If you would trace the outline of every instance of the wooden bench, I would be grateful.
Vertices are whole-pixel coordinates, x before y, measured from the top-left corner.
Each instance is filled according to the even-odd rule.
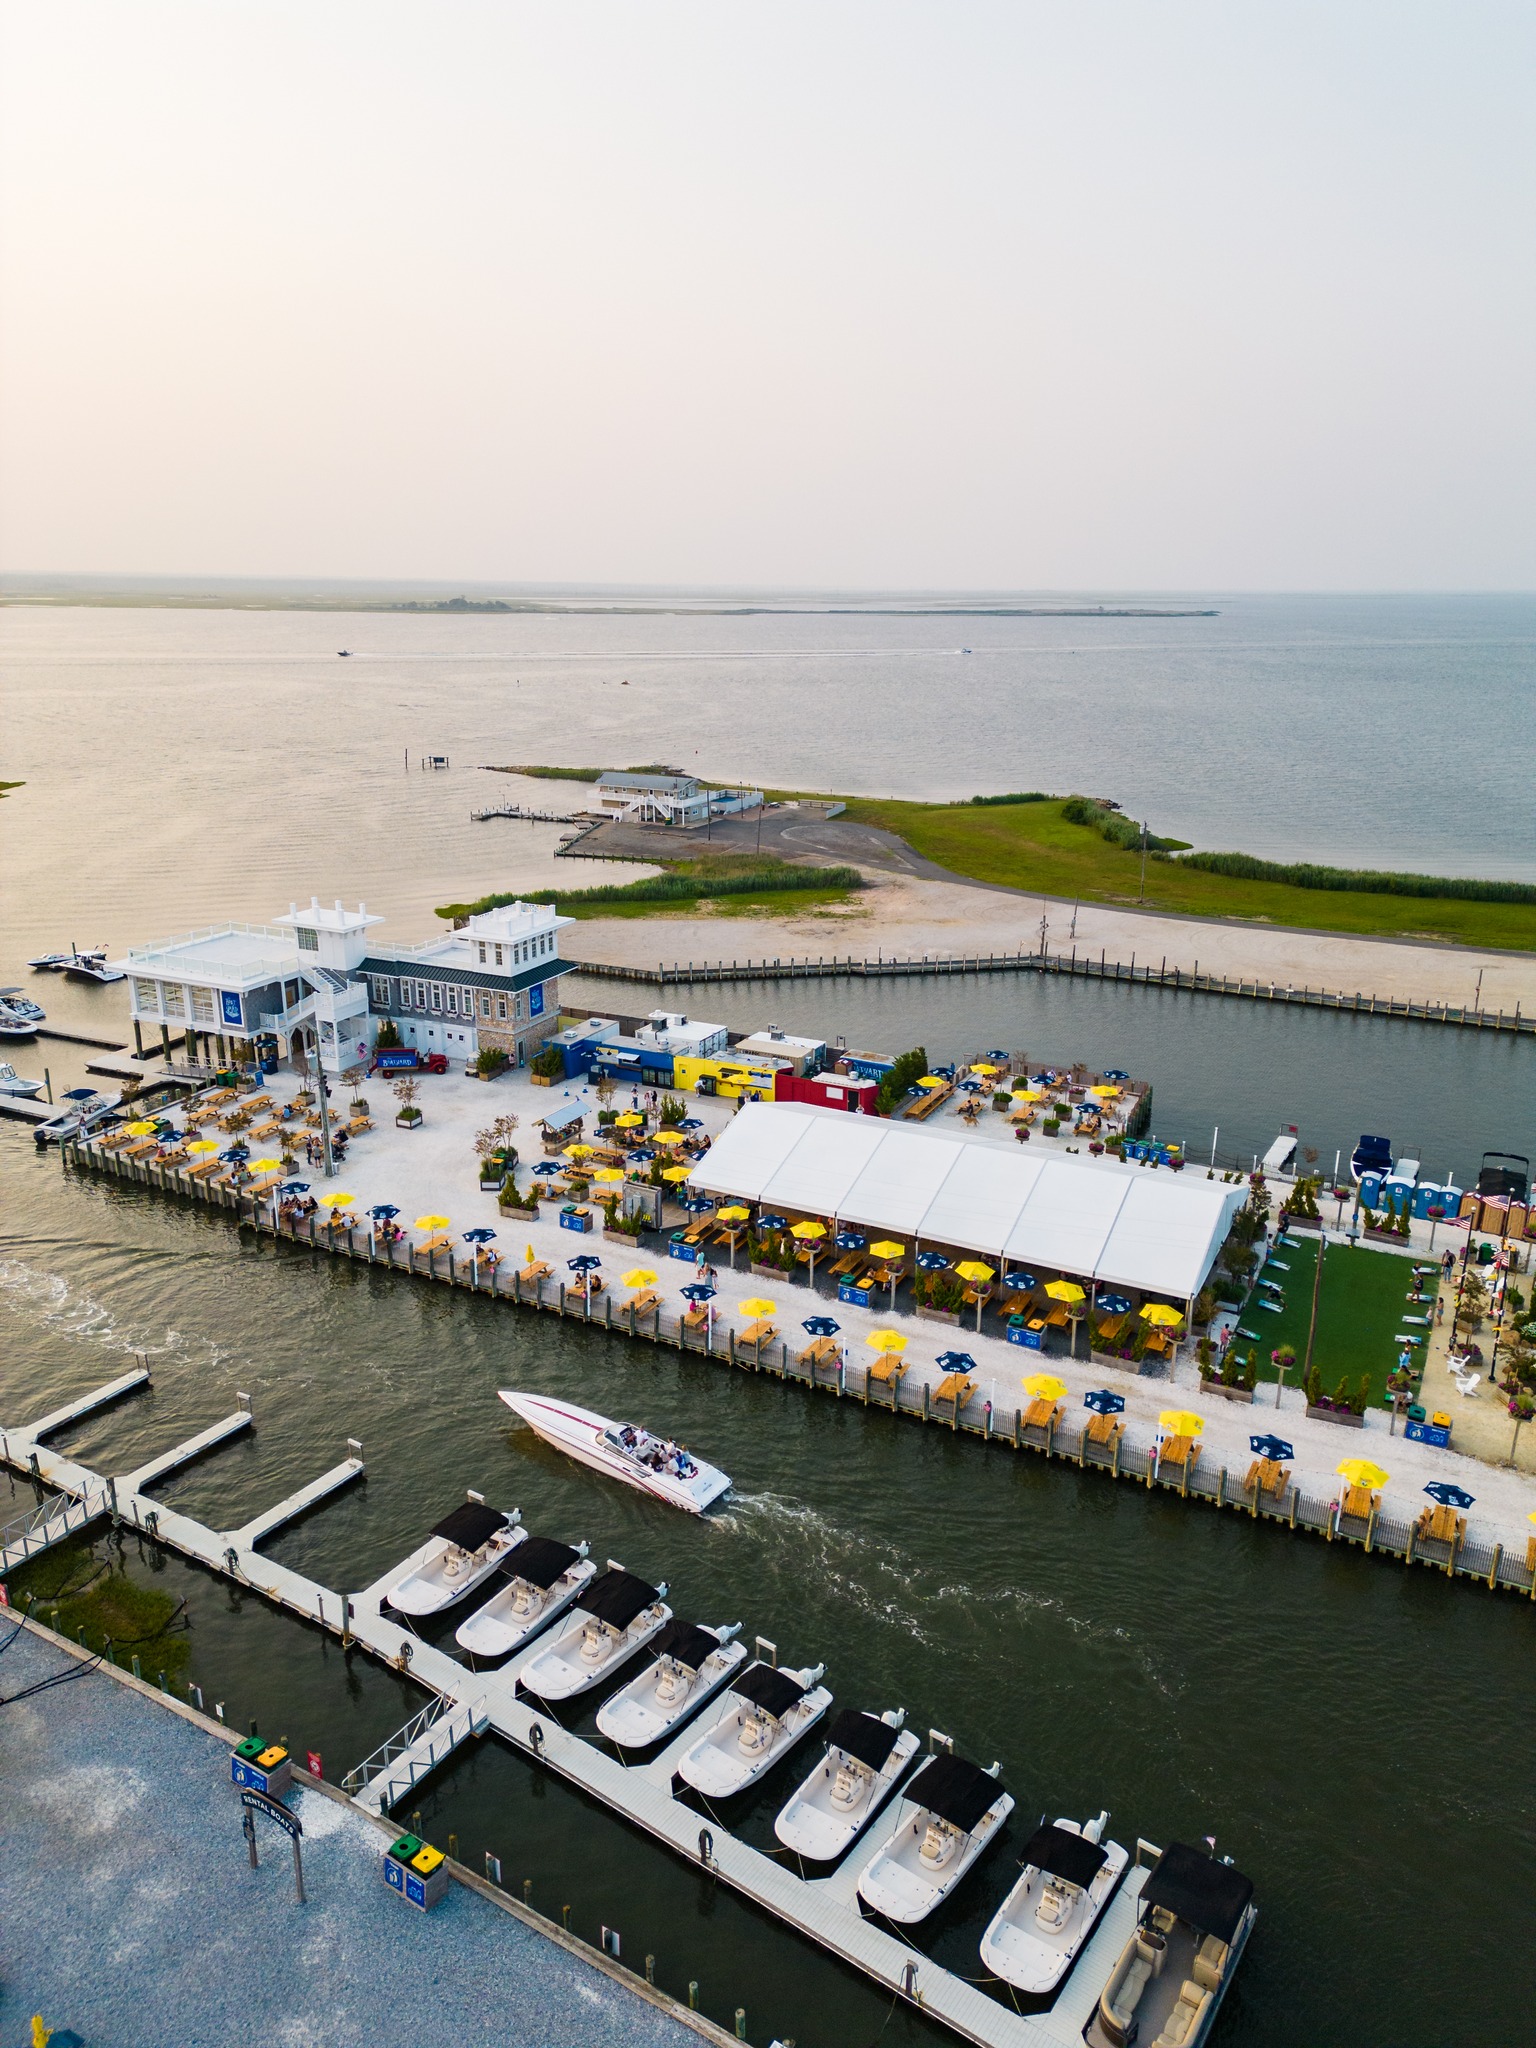
[[[1244,1483],[1244,1493],[1250,1493],[1257,1489],[1259,1493],[1268,1493],[1279,1497],[1283,1495],[1291,1479],[1290,1469],[1281,1466],[1278,1461],[1270,1459],[1257,1459],[1251,1465]]]

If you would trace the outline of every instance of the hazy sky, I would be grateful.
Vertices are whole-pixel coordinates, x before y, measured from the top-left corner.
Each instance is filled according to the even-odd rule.
[[[1536,12],[1528,3],[1044,4],[622,4],[309,0],[297,5],[3,0],[0,96],[0,561],[11,570],[983,588],[1529,588],[1536,580]]]

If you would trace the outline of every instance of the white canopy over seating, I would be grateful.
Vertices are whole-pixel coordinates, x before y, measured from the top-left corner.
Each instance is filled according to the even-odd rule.
[[[1146,1293],[1188,1300],[1203,1286],[1246,1190],[1239,1185],[1042,1150],[1007,1149],[981,1138],[952,1137],[813,1105],[765,1103],[744,1105],[689,1177],[695,1190],[825,1217],[868,1231],[989,1255],[1003,1263],[1059,1271]]]

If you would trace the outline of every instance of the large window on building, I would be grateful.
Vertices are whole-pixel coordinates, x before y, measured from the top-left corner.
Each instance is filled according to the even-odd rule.
[[[158,1015],[160,1011],[159,984],[153,980],[135,978],[133,982],[133,996],[135,1010],[142,1015]]]
[[[162,984],[162,999],[166,1016],[181,1019],[186,1015],[185,990],[181,984]]]
[[[427,1006],[426,984],[418,980],[415,984],[415,1007],[420,1010],[425,1010]]]
[[[318,952],[318,935],[316,929],[297,926],[296,931],[298,950],[310,952]]]
[[[373,1001],[380,1009],[387,1009],[390,1005],[390,978],[383,976],[372,976]]]
[[[193,986],[191,990],[191,1013],[194,1023],[212,1025],[218,1022],[218,1015],[215,994],[211,988]]]
[[[443,1009],[443,985],[434,981],[430,986],[430,1006],[433,1012],[441,1013]]]

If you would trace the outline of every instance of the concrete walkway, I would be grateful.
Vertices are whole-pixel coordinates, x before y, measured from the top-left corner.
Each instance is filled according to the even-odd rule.
[[[76,1662],[60,1647],[0,1616],[0,1854],[5,1900],[0,2042],[22,2043],[33,2015],[113,2048],[309,2048],[399,2040],[421,2048],[690,2048],[727,2037],[650,1999],[460,1883],[429,1915],[413,1911],[384,1886],[378,1868],[387,1837],[347,1803],[312,1788],[294,1789],[286,1802],[303,1822],[307,1905],[296,1904],[289,1844],[271,1823],[259,1823],[260,1868],[249,1869],[226,1740],[122,1679]],[[83,1673],[28,1700],[14,1699],[27,1686],[60,1673]]]

